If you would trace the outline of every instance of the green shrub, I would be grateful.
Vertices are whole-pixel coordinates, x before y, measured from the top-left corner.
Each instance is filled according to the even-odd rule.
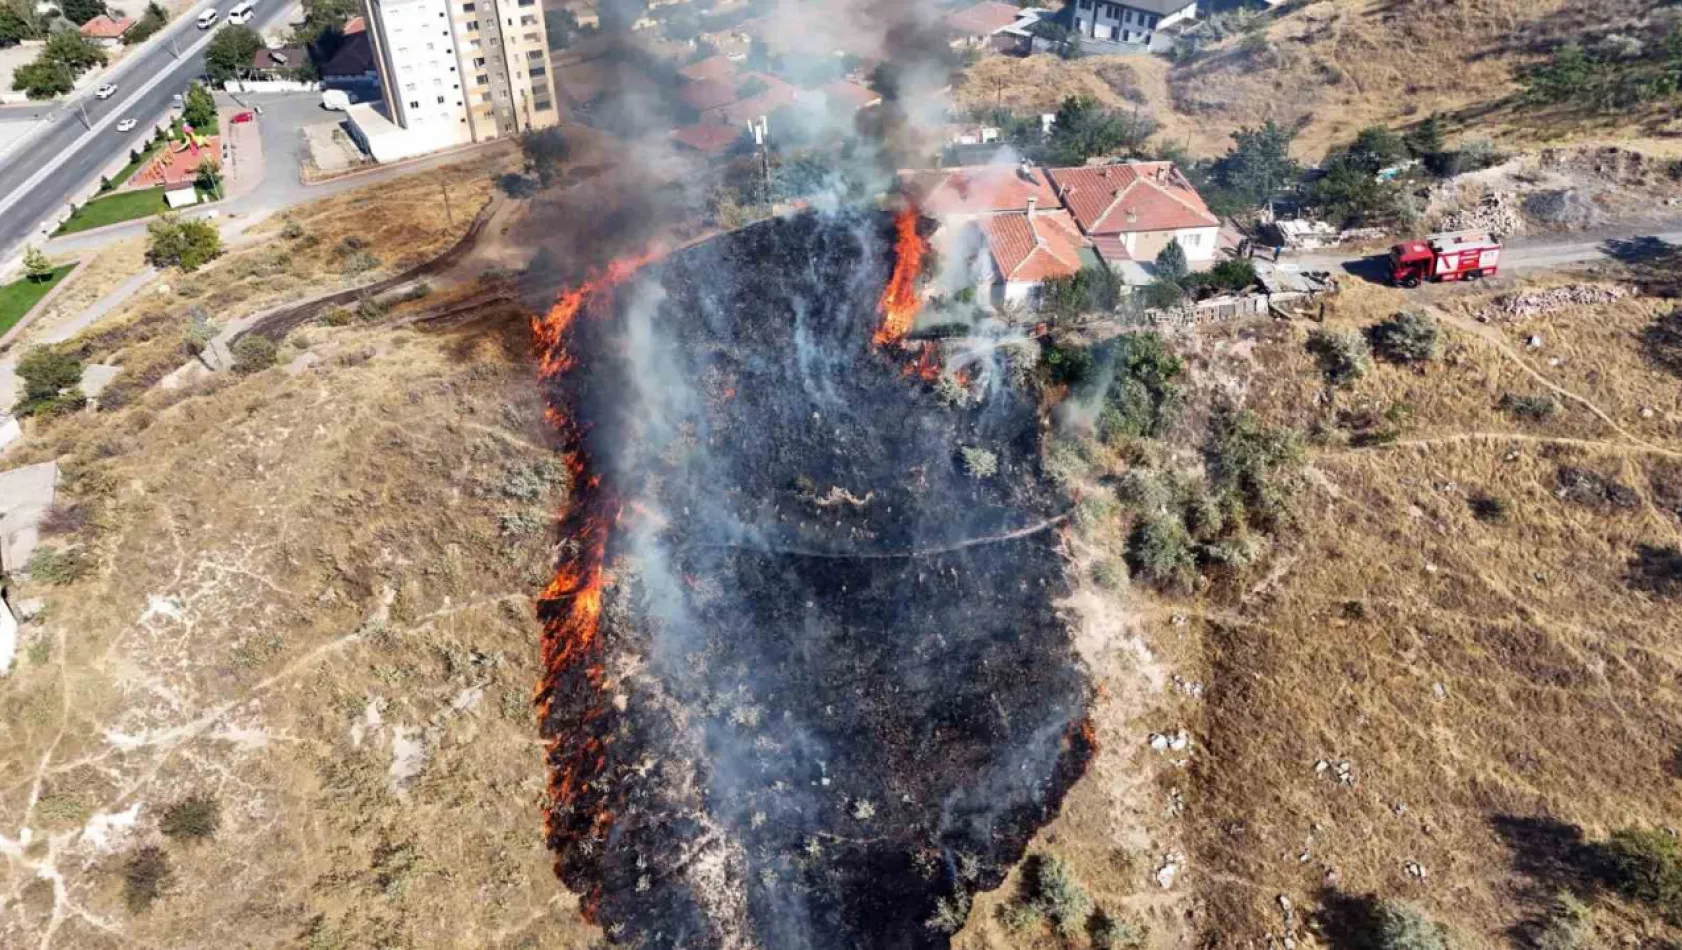
[[[965,446],[960,450],[965,470],[970,477],[978,479],[985,479],[997,474],[999,468],[996,454],[986,449],[979,447]]]
[[[1627,898],[1652,905],[1673,921],[1682,920],[1682,845],[1676,837],[1658,829],[1623,828],[1614,832],[1604,848],[1613,885]]]
[[[1378,903],[1374,916],[1374,950],[1449,950],[1446,928],[1430,920],[1414,906],[1403,901],[1387,900]]]
[[[1041,364],[1051,382],[1072,385],[1085,381],[1091,373],[1094,363],[1093,354],[1089,348],[1074,346],[1068,347],[1048,342],[1041,347]]]
[[[379,266],[380,261],[375,255],[368,251],[356,251],[343,259],[341,264],[342,272],[348,276],[354,276],[371,270]]]
[[[219,256],[223,250],[220,235],[215,225],[205,220],[182,220],[171,214],[163,214],[148,225],[147,261],[157,267],[177,267],[191,273]]]
[[[1106,912],[1100,912],[1094,915],[1088,928],[1093,950],[1135,950],[1143,945],[1146,933],[1139,925],[1112,916]]]
[[[1315,357],[1323,375],[1329,383],[1335,386],[1347,385],[1365,375],[1371,365],[1371,357],[1366,340],[1358,333],[1351,331],[1316,329],[1308,337],[1307,348]]]
[[[1134,572],[1160,588],[1190,588],[1195,581],[1197,563],[1192,539],[1179,517],[1174,515],[1151,514],[1141,519],[1135,527],[1128,544],[1128,561]]]
[[[335,327],[341,327],[349,325],[354,320],[354,314],[350,309],[343,307],[331,307],[322,314],[321,321],[328,326]]]
[[[1078,933],[1087,920],[1093,908],[1092,900],[1065,862],[1056,857],[1041,855],[1029,867],[1027,880],[1029,885],[1028,900],[1052,925],[1061,936],[1070,937]]]
[[[356,317],[365,322],[376,322],[384,318],[388,312],[387,306],[376,298],[369,296],[361,297],[356,309]]]
[[[1539,923],[1532,938],[1532,946],[1537,950],[1581,950],[1591,930],[1591,913],[1589,907],[1568,892],[1562,891],[1556,898],[1546,917]]]
[[[1122,335],[1109,345],[1114,367],[1114,375],[1099,417],[1099,431],[1107,439],[1122,436],[1138,438],[1159,436],[1171,426],[1179,409],[1181,392],[1180,381],[1185,373],[1184,361],[1169,351],[1163,338],[1154,331]]]
[[[259,334],[250,333],[239,338],[232,346],[233,366],[234,371],[243,374],[254,374],[274,366],[277,360],[278,348],[274,342]]]
[[[1268,428],[1250,411],[1224,411],[1215,416],[1211,441],[1207,453],[1212,485],[1217,489],[1233,493],[1242,500],[1246,514],[1253,523],[1266,526],[1278,521],[1285,515],[1289,500],[1299,485],[1304,455],[1300,438],[1295,431],[1285,428]]]
[[[92,566],[90,559],[77,548],[51,548],[40,545],[33,553],[25,569],[30,577],[39,582],[55,585],[69,584],[81,580],[91,572]]]
[[[1424,362],[1436,358],[1440,345],[1440,331],[1435,321],[1422,312],[1405,311],[1370,328],[1369,335],[1372,347],[1381,357],[1397,363]]]
[[[1509,510],[1508,504],[1502,499],[1485,494],[1479,493],[1471,496],[1468,500],[1468,504],[1474,516],[1479,520],[1492,523],[1498,523],[1506,520]]]
[[[1552,397],[1535,395],[1521,395],[1505,394],[1501,399],[1498,405],[1500,409],[1517,418],[1539,421],[1549,418],[1558,411],[1558,404]]]
[[[164,812],[160,821],[160,830],[165,836],[175,840],[190,841],[206,840],[214,837],[220,826],[220,805],[217,799],[209,796],[195,795],[169,806]]]
[[[86,401],[79,388],[83,370],[82,362],[71,349],[65,347],[39,346],[28,351],[17,363],[15,372],[23,382],[23,394],[13,413],[17,415],[51,414],[70,405],[78,408]]]
[[[925,927],[938,933],[953,934],[962,928],[967,919],[971,904],[970,896],[962,890],[949,897],[942,897],[937,900],[935,910],[925,922]]]
[[[129,910],[134,913],[141,913],[148,909],[166,889],[172,877],[172,871],[167,854],[155,845],[141,848],[129,858],[124,867],[124,900]]]

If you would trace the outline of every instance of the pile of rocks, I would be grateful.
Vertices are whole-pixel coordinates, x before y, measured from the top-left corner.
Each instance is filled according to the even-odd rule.
[[[1613,285],[1591,284],[1572,284],[1545,290],[1531,291],[1499,297],[1488,307],[1479,312],[1476,317],[1480,322],[1515,322],[1573,307],[1602,305],[1616,301],[1630,294],[1630,289]]]
[[[1493,192],[1484,196],[1475,206],[1447,212],[1440,218],[1439,229],[1445,231],[1487,230],[1503,236],[1518,234],[1525,230],[1524,219],[1510,194],[1503,192]]]

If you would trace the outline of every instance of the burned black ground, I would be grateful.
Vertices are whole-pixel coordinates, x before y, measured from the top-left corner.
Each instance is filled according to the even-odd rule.
[[[976,405],[948,409],[904,369],[899,353],[872,348],[878,297],[892,263],[888,222],[874,212],[777,220],[687,250],[619,290],[610,312],[579,321],[569,347],[579,361],[550,398],[583,421],[588,460],[623,506],[611,545],[602,656],[610,696],[593,698],[575,682],[544,724],[565,750],[595,737],[602,745],[587,787],[554,807],[550,836],[565,883],[586,894],[611,938],[638,947],[913,948],[946,946],[946,934],[925,925],[940,896],[997,885],[1034,831],[1052,815],[1091,751],[1081,730],[1089,688],[1053,604],[1066,589],[1056,527],[1063,504],[1036,473],[1039,426],[1032,404],[983,373]],[[975,479],[961,464],[961,448],[981,447],[997,456],[998,475]]]

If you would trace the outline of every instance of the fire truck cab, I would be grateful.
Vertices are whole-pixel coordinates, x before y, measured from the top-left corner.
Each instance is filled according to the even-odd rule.
[[[1488,231],[1465,231],[1432,235],[1424,239],[1397,244],[1391,250],[1389,257],[1390,280],[1395,286],[1416,287],[1423,281],[1472,280],[1497,274],[1502,245],[1498,236]]]

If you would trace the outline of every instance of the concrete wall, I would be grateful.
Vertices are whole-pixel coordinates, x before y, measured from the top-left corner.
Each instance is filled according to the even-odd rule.
[[[1151,263],[1171,240],[1178,240],[1185,251],[1188,263],[1195,265],[1213,260],[1217,256],[1219,236],[1219,226],[1163,231],[1137,232],[1124,235],[1123,240],[1130,255],[1137,261]]]

